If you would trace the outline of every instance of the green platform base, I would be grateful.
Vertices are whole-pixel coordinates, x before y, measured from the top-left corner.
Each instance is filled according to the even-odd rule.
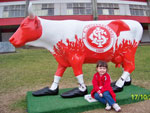
[[[36,97],[32,96],[32,92],[31,91],[27,92],[27,109],[28,113],[75,113],[82,112],[90,110],[93,110],[99,108],[103,108],[106,106],[98,102],[90,103],[85,100],[84,97],[80,97],[68,99],[61,98],[61,96],[60,95],[54,96],[50,96]],[[149,99],[150,91],[143,88],[137,87],[139,86],[129,85],[131,86],[126,86],[122,92],[116,93],[117,98],[117,103],[119,103],[119,105],[134,103],[140,101],[146,100]],[[61,89],[59,93],[60,94],[64,92],[70,90],[68,89]],[[91,92],[92,86],[89,86],[88,89],[89,93]]]

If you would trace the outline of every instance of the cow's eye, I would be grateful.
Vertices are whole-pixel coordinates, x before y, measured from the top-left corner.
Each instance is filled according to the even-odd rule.
[[[28,25],[25,23],[24,23],[20,25],[22,26],[20,27],[24,28],[28,28]]]

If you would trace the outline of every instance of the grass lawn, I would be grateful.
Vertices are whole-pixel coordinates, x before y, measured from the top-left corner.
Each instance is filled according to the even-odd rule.
[[[3,113],[10,113],[9,111],[16,113],[20,111],[17,110],[25,111],[26,109],[26,101],[25,96],[27,91],[34,90],[47,86],[50,86],[53,80],[53,75],[54,75],[57,68],[57,63],[53,57],[47,50],[43,49],[17,49],[17,52],[15,53],[4,54],[0,54],[0,102],[0,111],[3,111]],[[133,84],[138,85],[147,89],[150,89],[150,67],[149,69],[150,63],[150,46],[139,46],[137,50],[137,51],[135,59],[135,70],[132,74],[132,78]],[[64,75],[60,82],[60,88],[77,87],[77,81],[75,77],[71,68],[68,68],[64,74]],[[94,73],[95,73],[95,64],[86,64],[83,66],[84,78],[85,82],[87,85],[91,85],[91,81]],[[122,68],[115,68],[115,64],[109,63],[109,72],[113,81],[119,78],[122,73]]]

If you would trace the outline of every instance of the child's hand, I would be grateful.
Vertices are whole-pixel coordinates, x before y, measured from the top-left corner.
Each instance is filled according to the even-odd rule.
[[[103,97],[103,94],[101,93],[98,95],[101,97]]]

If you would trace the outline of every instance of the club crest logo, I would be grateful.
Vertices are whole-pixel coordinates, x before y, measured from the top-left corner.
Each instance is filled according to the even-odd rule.
[[[113,46],[114,42],[115,38],[116,40],[116,35],[110,27],[102,24],[93,24],[85,26],[85,27],[83,31],[82,38],[83,36],[83,41],[86,47],[92,51],[99,53],[102,53],[108,51]]]

